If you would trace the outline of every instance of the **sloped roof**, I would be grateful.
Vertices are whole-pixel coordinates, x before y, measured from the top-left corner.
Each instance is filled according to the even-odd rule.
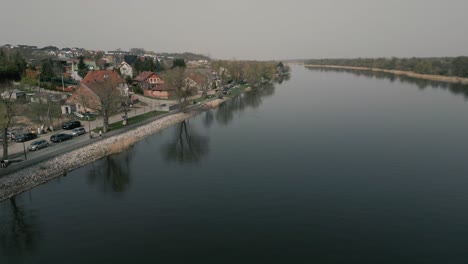
[[[202,84],[206,84],[208,82],[208,78],[202,74],[193,72],[194,73],[190,73],[187,78],[191,79],[192,80],[196,83],[201,85]]]
[[[81,102],[83,96],[86,98],[88,106],[86,107],[93,109],[97,109],[99,105],[99,101],[98,97],[102,92],[103,84],[107,81],[113,85],[117,86],[111,88],[118,89],[117,85],[125,82],[115,70],[93,70],[88,72],[84,79],[81,81],[79,86],[75,93],[67,100],[67,103],[72,103]]]
[[[81,82],[81,83],[85,83],[87,85],[97,82],[103,82],[107,79],[110,79],[112,82],[117,83],[123,83],[125,82],[120,76],[117,71],[113,70],[92,70],[88,72],[88,73]]]
[[[117,68],[119,69],[125,65],[131,68],[132,68],[132,66],[126,62],[124,61],[122,62],[121,62],[119,66]]]
[[[93,70],[88,72],[88,73],[85,77],[80,83],[80,85],[84,85],[93,91],[94,93],[99,94],[100,87],[106,82],[108,82],[116,86],[115,89],[120,84],[125,83],[125,80],[114,70]]]
[[[154,75],[159,78],[161,79],[163,79],[156,74],[156,73],[149,71],[143,71],[143,72],[138,75],[138,76],[134,78],[134,81],[140,82],[144,82],[145,81],[150,77],[153,75]]]

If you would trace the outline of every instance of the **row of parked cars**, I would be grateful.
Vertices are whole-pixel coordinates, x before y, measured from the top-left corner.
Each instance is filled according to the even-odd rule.
[[[68,134],[64,133],[55,134],[50,137],[50,141],[54,143],[57,143],[72,139],[74,137],[82,135],[86,133],[86,131],[82,126],[81,128],[81,123],[78,121],[71,121],[63,124],[62,128],[65,129],[71,129],[71,133]],[[44,139],[40,139],[33,142],[28,146],[28,150],[33,151],[49,146],[49,142]],[[37,135],[36,135],[32,133],[28,133],[24,135],[28,135],[23,139],[28,139],[21,142],[23,142],[29,140],[31,136],[32,138],[31,139],[37,138]],[[15,140],[16,142],[16,137]]]

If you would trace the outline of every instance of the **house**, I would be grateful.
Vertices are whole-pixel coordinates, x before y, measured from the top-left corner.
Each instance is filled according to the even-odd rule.
[[[206,88],[209,84],[209,80],[207,76],[206,75],[199,72],[193,71],[192,71],[187,74],[186,80],[185,80],[187,85],[191,88],[195,88],[199,90],[202,89]]]
[[[131,65],[125,61],[123,61],[118,67],[119,72],[120,70],[121,75],[125,77],[130,76],[128,77],[133,77],[133,69]]]
[[[85,59],[84,62],[90,71],[91,70],[97,70],[98,68],[95,62],[95,61],[87,59]]]
[[[102,58],[96,62],[97,68],[104,70],[112,70],[114,68],[112,60],[111,60],[107,58]]]
[[[150,71],[144,71],[141,73],[136,77],[135,77],[133,81],[134,85],[140,85],[141,88],[144,89],[154,88],[160,85],[164,84],[164,80],[159,76],[155,73]]]
[[[65,101],[69,96],[69,94],[61,93],[41,92],[37,92],[39,93],[34,93],[26,94],[26,99],[28,102],[37,103],[47,104],[49,101],[59,103]]]
[[[11,100],[24,99],[26,98],[26,93],[22,91],[15,89],[13,90],[7,90],[0,94],[3,99]]]
[[[81,81],[82,79],[82,78],[80,75],[79,77],[77,63],[74,62],[76,61],[72,61],[70,73],[71,74],[71,78],[76,81]]]
[[[162,84],[154,87],[151,87],[143,90],[145,96],[148,96],[157,98],[162,99],[166,99],[175,98],[176,96],[176,89],[168,86],[167,84]]]
[[[91,70],[83,79],[77,89],[68,100],[67,98],[66,104],[62,106],[62,114],[69,114],[73,112],[96,112],[99,108],[101,100],[98,95],[103,94],[103,88],[106,82],[114,87],[110,87],[123,96],[128,96],[128,87],[126,83],[115,70]]]

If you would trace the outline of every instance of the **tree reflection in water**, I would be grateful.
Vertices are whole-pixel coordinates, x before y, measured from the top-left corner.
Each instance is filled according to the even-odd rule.
[[[40,233],[39,230],[39,226],[35,212],[31,210],[27,210],[23,209],[17,204],[16,197],[11,197],[8,206],[7,202],[3,202],[2,207],[11,207],[10,211],[6,210],[1,214],[0,223],[0,244],[2,249],[3,255],[17,255],[34,252],[38,244],[37,241]]]
[[[280,84],[281,84],[285,81],[289,81],[291,76],[291,73],[288,73],[290,74],[281,75],[278,77],[277,78],[275,81]]]
[[[92,185],[96,185],[101,192],[106,193],[111,192],[115,194],[119,193],[123,193],[129,188],[130,184],[130,153],[124,153],[116,155],[110,155],[105,157],[106,161],[101,163],[96,167],[93,163],[93,167],[90,171],[88,175],[88,182]]]
[[[163,151],[168,160],[174,160],[180,162],[198,162],[202,157],[208,153],[209,149],[208,145],[209,141],[206,137],[198,135],[197,132],[184,121],[178,127],[175,131],[176,133],[174,140],[164,146]],[[272,83],[264,83],[250,91],[242,93],[221,104],[219,108],[215,112],[211,111],[205,112],[203,123],[205,127],[210,127],[215,120],[219,123],[225,125],[231,122],[234,118],[234,114],[243,110],[248,107],[256,108],[260,106],[262,102],[262,97],[265,97],[273,95],[275,91],[275,85]],[[281,81],[290,80],[288,75],[282,77]]]
[[[212,111],[206,111],[205,114],[203,121],[204,126],[208,128],[213,124],[214,120],[214,115]]]
[[[170,142],[163,146],[163,153],[167,159],[167,160],[180,162],[181,163],[192,162],[196,162],[200,161],[202,157],[206,155],[209,151],[209,139],[206,137],[200,136],[194,129],[189,126],[187,121],[184,121],[179,124],[175,130],[175,135],[174,140]]]
[[[274,94],[275,90],[275,85],[271,83],[265,83],[260,86],[255,88],[250,91],[240,94],[225,102],[219,107],[216,113],[216,120],[221,124],[226,125],[232,121],[234,117],[234,113],[242,111],[248,107],[254,108],[258,108],[262,103],[262,98],[270,96]]]

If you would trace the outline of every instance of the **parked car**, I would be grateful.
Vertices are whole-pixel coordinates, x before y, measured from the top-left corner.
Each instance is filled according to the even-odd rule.
[[[65,122],[62,126],[63,129],[69,130],[79,127],[81,127],[81,125],[80,121],[68,121],[70,122]]]
[[[86,132],[85,128],[81,127],[76,128],[72,129],[72,136],[77,136],[85,134]]]
[[[37,138],[37,135],[32,133],[25,133],[27,134],[19,135],[15,136],[15,141],[18,142],[23,142],[31,140]]]
[[[55,143],[65,141],[73,138],[73,136],[69,134],[65,134],[61,133],[63,134],[57,134],[53,135],[50,137],[50,141]]]
[[[28,147],[28,150],[33,151],[35,151],[39,149],[47,147],[49,144],[46,140],[42,139],[32,142]]]
[[[7,132],[7,140],[15,140],[15,137],[16,133],[14,132]],[[3,133],[0,133],[0,141],[4,140],[3,139]]]

